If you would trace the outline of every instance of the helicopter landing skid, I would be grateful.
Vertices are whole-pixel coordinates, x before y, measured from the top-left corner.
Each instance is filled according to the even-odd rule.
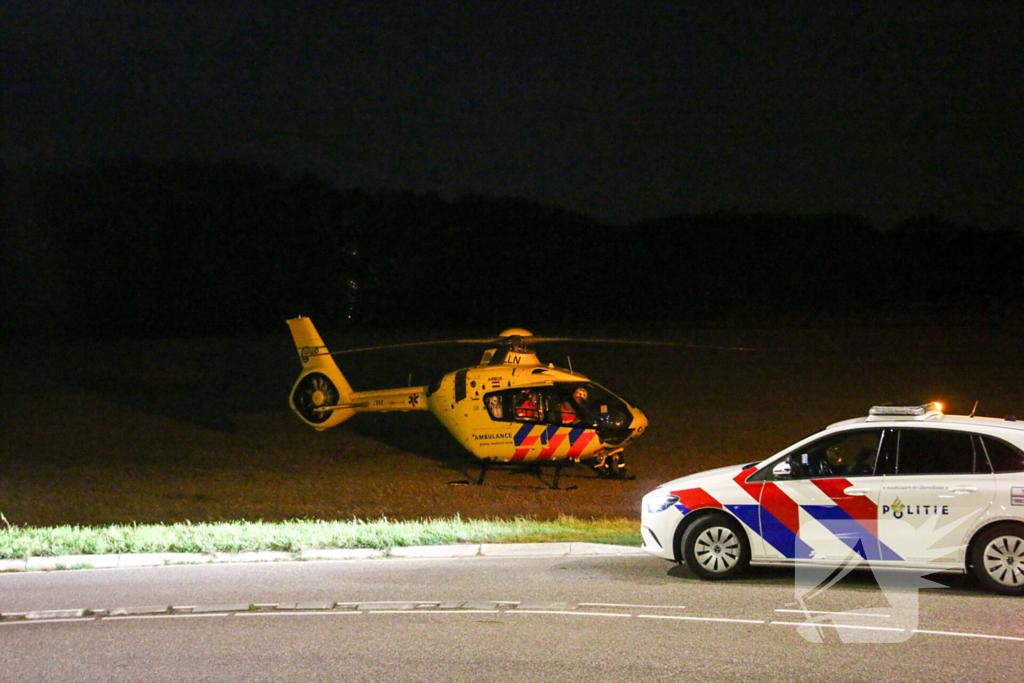
[[[487,473],[492,469],[500,469],[509,470],[516,473],[531,473],[541,477],[544,468],[551,467],[554,471],[552,481],[548,488],[554,490],[573,490],[578,486],[571,486],[564,489],[560,488],[560,478],[563,470],[580,465],[578,460],[569,459],[555,462],[544,462],[512,463],[504,461],[482,461],[480,475],[475,483],[479,486],[483,486]],[[602,458],[595,464],[594,469],[599,478],[623,481],[635,480],[636,476],[627,473],[625,460],[618,452]]]
[[[475,484],[482,487],[488,471],[493,468],[508,469],[514,472],[531,472],[540,475],[544,466],[536,462],[524,463],[513,463],[489,461],[483,461],[481,467],[480,475]],[[546,466],[554,467],[554,475],[549,488],[553,490],[562,490],[559,485],[562,471],[567,467],[576,465],[578,463],[571,461],[561,461],[553,463],[546,463]],[[570,490],[577,488],[575,485],[564,490]]]

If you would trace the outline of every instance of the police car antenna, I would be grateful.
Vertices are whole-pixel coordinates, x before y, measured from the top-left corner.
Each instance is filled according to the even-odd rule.
[[[976,400],[973,407],[971,412],[968,417],[973,418],[977,410],[979,401]]]

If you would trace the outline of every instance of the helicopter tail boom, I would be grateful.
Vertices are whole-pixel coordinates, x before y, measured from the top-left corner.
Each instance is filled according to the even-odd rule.
[[[352,388],[329,353],[314,325],[309,318],[301,317],[287,320],[303,368],[292,389],[289,401],[291,407],[306,423],[320,430],[335,426],[346,420],[356,412],[349,397],[353,394]]]
[[[351,407],[357,412],[401,412],[429,410],[426,393],[426,387],[409,387],[402,388],[356,392],[350,395]]]

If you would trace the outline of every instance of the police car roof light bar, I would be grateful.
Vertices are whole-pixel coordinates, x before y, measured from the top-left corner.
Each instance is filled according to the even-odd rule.
[[[932,417],[942,416],[942,405],[936,401],[922,404],[914,403],[895,403],[872,406],[869,411],[869,417],[904,418],[923,420]]]

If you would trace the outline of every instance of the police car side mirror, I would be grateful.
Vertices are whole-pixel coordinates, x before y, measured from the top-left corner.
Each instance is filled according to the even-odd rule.
[[[773,476],[777,479],[788,479],[792,477],[792,467],[790,463],[789,458],[785,458],[775,465],[773,466],[772,471]]]

